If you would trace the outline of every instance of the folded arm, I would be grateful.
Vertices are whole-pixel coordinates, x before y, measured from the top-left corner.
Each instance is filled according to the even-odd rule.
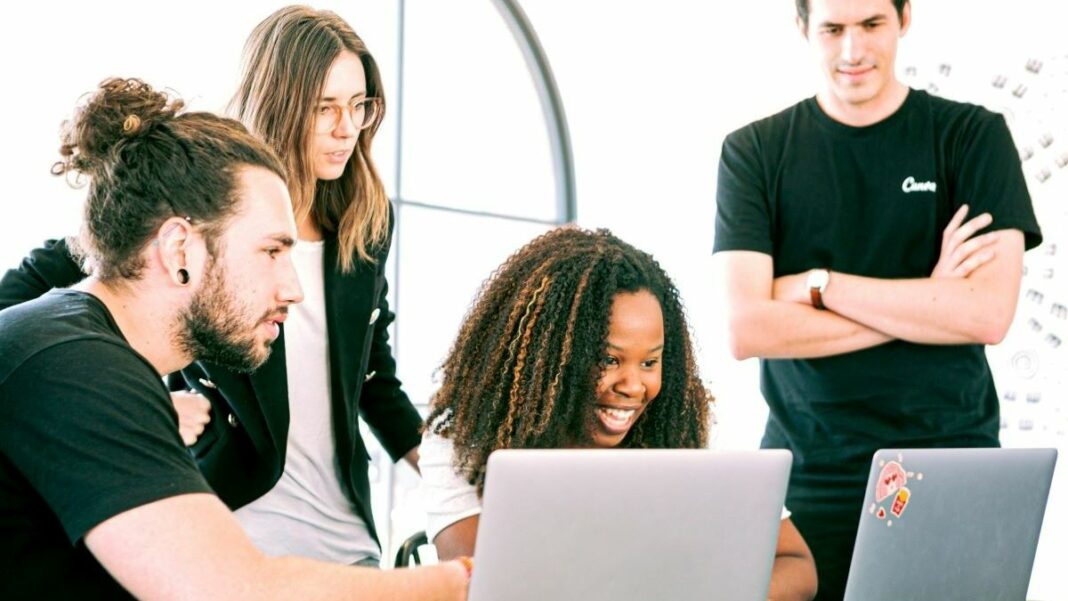
[[[732,353],[737,358],[809,358],[829,356],[868,348],[896,339],[931,344],[997,343],[1004,336],[1013,318],[1022,273],[1023,235],[1019,230],[1007,230],[975,235],[992,221],[986,212],[964,223],[969,207],[963,205],[944,230],[939,260],[929,278],[903,279],[877,279],[835,272],[822,296],[826,311],[813,308],[807,284],[807,272],[773,278],[773,261],[767,254],[745,251],[730,251],[717,254],[726,284]]]
[[[942,277],[891,280],[865,277],[834,272],[823,296],[823,301],[828,311],[894,338],[925,344],[996,344],[1004,338],[1015,314],[1023,266],[1024,236],[1019,230],[999,231],[992,245],[993,257],[964,278]],[[809,302],[804,273],[776,280],[775,288],[782,291],[782,297],[797,304]]]
[[[730,347],[732,353],[738,360],[752,357],[775,358],[800,358],[830,356],[868,348],[890,341],[890,336],[830,311],[820,311],[809,305],[773,297],[773,262],[771,256],[753,251],[727,251],[715,255],[719,268],[723,272],[728,306]]]

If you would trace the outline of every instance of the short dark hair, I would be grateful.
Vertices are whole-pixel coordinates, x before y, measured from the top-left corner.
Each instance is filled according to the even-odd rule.
[[[799,18],[802,22],[807,28],[809,15],[809,4],[810,0],[795,0],[798,19]],[[903,12],[905,4],[911,0],[891,0],[899,18],[899,22],[901,22],[903,18]]]
[[[611,310],[616,294],[649,291],[661,305],[665,338],[662,360],[662,386],[655,402],[640,416],[620,446],[647,448],[700,448],[707,444],[712,398],[699,377],[684,311],[675,285],[654,258],[619,239],[606,230],[589,231],[564,226],[536,238],[511,256],[487,281],[471,309],[442,368],[442,381],[426,426],[453,441],[456,449],[455,464],[481,492],[489,453],[502,448],[559,448],[590,437],[591,410],[606,349]]]
[[[77,245],[90,271],[102,281],[138,278],[143,268],[142,250],[165,219],[185,216],[198,226],[211,252],[225,222],[236,210],[238,170],[244,166],[263,167],[286,181],[286,172],[272,150],[263,142],[249,133],[240,122],[204,112],[182,112],[185,103],[153,88],[139,79],[107,78],[70,121],[64,123],[60,153],[63,158],[52,166],[52,174],[88,178],[89,184],[84,212],[83,231]]]

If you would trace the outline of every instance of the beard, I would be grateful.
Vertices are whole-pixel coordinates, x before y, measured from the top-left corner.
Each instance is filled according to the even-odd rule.
[[[226,271],[217,263],[211,260],[201,286],[186,309],[178,317],[177,346],[195,360],[203,360],[242,373],[252,373],[266,361],[271,351],[270,341],[261,342],[257,340],[255,333],[259,323],[268,318],[272,312],[268,311],[258,318],[254,317],[251,309],[239,301],[226,286]]]

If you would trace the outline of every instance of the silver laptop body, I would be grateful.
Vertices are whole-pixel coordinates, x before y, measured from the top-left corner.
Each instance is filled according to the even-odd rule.
[[[651,601],[753,601],[766,599],[792,457],[788,451],[774,450],[735,452],[700,450],[511,450],[494,452],[489,459],[469,601]]]
[[[880,450],[874,456],[844,600],[849,601],[888,601],[915,600],[1020,601],[1025,600],[1057,454],[1056,449],[926,449],[922,450]]]

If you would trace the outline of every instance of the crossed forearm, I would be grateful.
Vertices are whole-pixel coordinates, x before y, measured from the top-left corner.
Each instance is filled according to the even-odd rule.
[[[822,296],[827,310],[892,338],[925,344],[995,344],[1003,338],[1014,316],[1022,272],[1023,238],[1021,231],[1002,231],[991,243],[991,258],[962,277],[942,276],[908,279],[881,279],[835,272]],[[805,273],[775,278],[773,298],[803,304],[810,303],[805,285]]]
[[[830,311],[820,311],[808,305],[780,300],[761,300],[743,303],[732,312],[730,330],[732,354],[739,359],[754,357],[778,359],[787,358],[812,358],[836,355],[872,347],[893,340],[888,335]]]
[[[997,344],[1005,334],[1015,308],[1015,299],[1018,288],[1005,283],[1012,291],[1008,294],[990,290],[981,283],[968,279],[916,279],[888,280],[835,273],[836,285],[824,294],[824,302],[829,310],[894,338],[925,344]]]

